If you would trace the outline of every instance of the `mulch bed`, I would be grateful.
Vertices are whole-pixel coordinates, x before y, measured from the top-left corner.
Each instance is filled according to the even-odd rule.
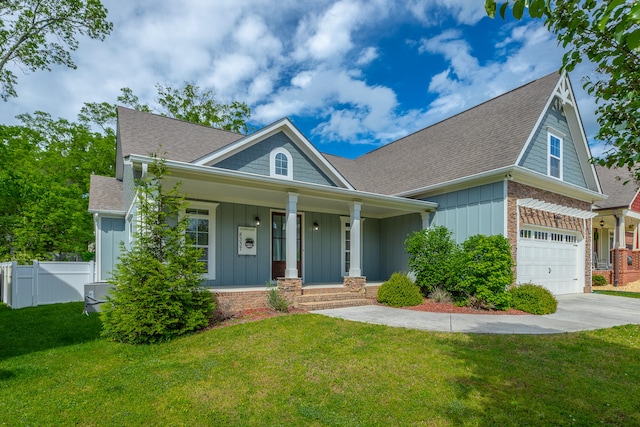
[[[526,312],[514,309],[510,309],[506,311],[498,310],[485,310],[468,307],[460,307],[456,306],[452,303],[438,302],[425,298],[423,303],[419,305],[410,307],[403,307],[403,309],[418,311],[444,313],[476,314],[491,315],[526,315],[531,314]],[[303,310],[297,309],[292,309],[287,313],[279,312],[270,308],[255,309],[245,310],[239,313],[234,314],[233,317],[218,322],[211,325],[208,329],[215,329],[238,324],[262,320],[273,317],[297,313],[307,313]]]
[[[418,311],[446,313],[473,314],[496,315],[528,315],[529,313],[511,308],[506,311],[500,310],[489,310],[477,309],[470,307],[459,307],[452,303],[441,302],[437,302],[425,298],[422,304],[410,307],[403,307],[403,309]]]

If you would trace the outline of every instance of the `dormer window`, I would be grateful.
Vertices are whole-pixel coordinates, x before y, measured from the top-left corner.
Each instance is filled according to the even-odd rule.
[[[277,148],[271,151],[270,158],[270,176],[287,179],[292,179],[293,171],[293,166],[291,154],[286,149],[282,148]]]
[[[548,175],[562,180],[562,138],[551,133],[548,133],[548,149],[549,147],[548,156]]]

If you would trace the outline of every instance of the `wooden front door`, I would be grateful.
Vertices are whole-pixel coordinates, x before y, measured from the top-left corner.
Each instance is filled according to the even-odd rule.
[[[272,279],[274,280],[285,275],[286,263],[286,213],[272,212],[272,226]],[[297,243],[296,247],[297,249],[296,259],[297,261],[298,277],[302,277],[302,271],[301,254],[302,242],[301,215],[297,215],[296,227]]]

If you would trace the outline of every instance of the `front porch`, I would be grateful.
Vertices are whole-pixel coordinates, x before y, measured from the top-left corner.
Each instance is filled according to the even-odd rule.
[[[630,283],[640,280],[640,250],[638,228],[640,217],[638,213],[628,210],[614,210],[610,211],[601,211],[599,217],[595,218],[593,231],[594,247],[592,267],[592,275],[599,275],[604,277],[609,284],[616,286],[625,286]]]
[[[331,308],[337,308],[353,306],[370,305],[375,303],[378,289],[383,282],[372,282],[367,284],[365,280],[361,287],[348,286],[344,283],[305,284],[299,287],[289,285],[289,288],[285,290],[283,282],[278,284],[278,288],[284,291],[291,306],[308,311]],[[230,312],[240,312],[244,310],[269,308],[268,295],[270,289],[265,286],[259,287],[233,288],[219,288],[210,290],[216,295],[218,306]]]

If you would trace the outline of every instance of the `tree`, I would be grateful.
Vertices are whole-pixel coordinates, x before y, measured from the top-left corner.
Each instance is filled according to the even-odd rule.
[[[99,0],[6,0],[0,2],[0,97],[6,101],[10,97],[16,97],[17,76],[7,66],[12,63],[17,67],[32,70],[50,70],[53,64],[64,65],[70,68],[76,68],[70,53],[78,48],[77,35],[85,35],[102,41],[112,31],[112,24],[106,20],[107,10]]]
[[[165,192],[162,181],[167,172],[163,160],[157,160],[148,167],[151,176],[139,181],[137,201],[139,217],[133,245],[129,250],[122,245],[122,254],[113,274],[112,283],[116,286],[101,314],[104,326],[103,335],[117,341],[135,344],[161,342],[186,333],[204,328],[208,323],[215,307],[212,294],[201,286],[203,266],[199,261],[201,250],[194,247],[185,235],[189,224],[188,217],[180,215],[187,205],[177,186]]]
[[[564,55],[562,69],[571,71],[586,58],[596,66],[596,74],[585,77],[583,85],[586,91],[595,97],[598,103],[596,114],[600,128],[596,138],[606,143],[609,148],[602,158],[594,159],[599,165],[625,167],[636,171],[636,176],[640,178],[636,165],[640,160],[640,78],[640,2],[620,0],[601,1],[593,0],[557,0],[551,3],[547,0],[515,0],[500,4],[499,10],[503,19],[510,3],[513,7],[513,16],[520,20],[527,9],[531,18],[543,18],[549,30],[556,34],[560,44],[569,50]],[[485,0],[485,7],[489,16],[494,17],[498,7],[495,0]]]
[[[92,131],[89,126],[60,119],[54,121],[47,113],[37,112],[32,115],[21,115],[22,126],[0,126],[0,259],[10,259],[28,262],[35,260],[90,258],[87,247],[93,240],[93,227],[91,215],[87,212],[88,204],[89,179],[91,174],[112,175],[115,150],[115,135],[105,135]]]
[[[193,82],[184,82],[182,87],[176,89],[166,85],[156,84],[158,96],[157,102],[161,108],[156,112],[147,104],[141,103],[139,99],[130,88],[122,88],[115,104],[105,103],[86,103],[82,109],[79,118],[83,123],[95,123],[104,128],[109,125],[114,125],[116,121],[116,105],[122,105],[140,111],[151,112],[189,122],[240,133],[247,133],[249,129],[247,123],[250,116],[250,108],[244,103],[235,101],[228,104],[217,102],[214,89],[208,88],[201,88]]]
[[[457,247],[455,243],[452,239],[452,232],[447,228],[443,226],[436,226],[434,227],[415,232],[405,240],[405,248],[409,256],[409,267],[416,277],[416,284],[420,287],[422,292],[426,296],[436,288],[444,288],[451,275],[452,269],[456,267],[451,264],[451,259],[457,251]]]

